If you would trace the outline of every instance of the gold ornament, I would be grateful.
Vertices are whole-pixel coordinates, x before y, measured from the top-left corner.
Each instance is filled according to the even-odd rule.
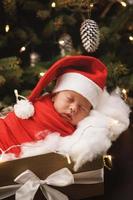
[[[67,55],[71,55],[73,50],[73,46],[72,39],[70,35],[66,33],[64,33],[59,39],[58,41],[61,52],[61,56],[63,57]]]
[[[40,58],[39,54],[35,52],[32,52],[30,55],[30,64],[33,68],[35,66],[38,61],[39,63]]]
[[[113,169],[112,168],[112,156],[110,155],[104,155],[103,158],[103,162],[105,167],[109,170]]]

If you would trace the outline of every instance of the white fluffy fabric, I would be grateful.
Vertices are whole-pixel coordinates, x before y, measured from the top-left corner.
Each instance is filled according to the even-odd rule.
[[[59,133],[52,133],[47,136],[45,140],[41,140],[36,142],[26,143],[23,144],[21,150],[22,148],[21,153],[21,157],[33,156],[38,155],[44,154],[52,152],[56,152],[57,147],[58,149],[59,140],[60,142],[60,137]]]
[[[121,98],[121,97],[114,93],[110,94],[105,90],[100,100],[99,99],[99,104],[95,110],[94,109],[90,112],[89,116],[84,119],[78,124],[77,128],[74,133],[70,136],[62,137],[57,133],[53,133],[47,136],[47,137],[44,141],[42,140],[35,143],[26,143],[22,145],[21,158],[35,155],[47,153],[52,152],[57,152],[65,155],[69,155],[72,160],[75,164],[74,165],[74,170],[77,171],[82,165],[88,161],[91,161],[99,155],[105,154],[110,147],[113,141],[115,141],[121,133],[127,129],[129,125],[129,116],[130,110],[128,106]]]
[[[74,162],[75,162],[74,169],[76,172],[85,162],[89,161],[93,161],[92,160],[99,155],[102,155],[110,148],[112,141],[115,141],[121,133],[127,129],[129,125],[129,116],[130,110],[129,108],[121,98],[121,97],[114,93],[110,94],[105,90],[100,100],[99,99],[99,104],[96,109],[91,111],[89,116],[84,119],[79,123],[77,128],[73,135],[62,138],[60,143],[59,150],[60,152],[64,152],[66,154],[68,153]]]

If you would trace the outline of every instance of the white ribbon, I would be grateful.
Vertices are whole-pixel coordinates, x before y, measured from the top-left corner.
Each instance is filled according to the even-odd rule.
[[[13,185],[0,187],[0,200],[6,198],[15,194],[16,196],[15,200],[33,200],[36,193],[39,187],[47,200],[68,200],[68,197],[59,191],[47,185],[57,186],[61,187],[76,183],[77,184],[93,184],[103,182],[103,168],[96,170],[85,172],[78,173],[73,175],[70,171],[70,170],[66,168],[63,168],[59,170],[50,175],[44,180],[40,180],[32,171],[28,170],[25,171],[15,178],[17,179],[13,180],[18,183],[17,185]]]
[[[68,197],[62,193],[55,189],[47,185],[58,186],[66,186],[74,183],[74,179],[72,174],[66,167],[55,172],[49,176],[44,180],[40,180],[32,171],[28,170],[25,171],[18,176],[16,177],[15,182],[19,183],[20,184],[16,185],[0,187],[0,199],[2,199],[10,196],[16,193],[16,200],[33,200],[36,193],[39,187],[47,200],[68,200]],[[11,188],[11,192],[10,190]]]
[[[82,172],[74,174],[73,175],[74,179],[74,183],[77,184],[93,184],[102,183],[104,180],[104,169],[103,168],[99,169],[90,171]]]

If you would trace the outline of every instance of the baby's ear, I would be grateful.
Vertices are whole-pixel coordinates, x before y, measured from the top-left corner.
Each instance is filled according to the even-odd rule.
[[[53,103],[55,100],[56,94],[55,92],[53,95],[52,93],[51,99]]]

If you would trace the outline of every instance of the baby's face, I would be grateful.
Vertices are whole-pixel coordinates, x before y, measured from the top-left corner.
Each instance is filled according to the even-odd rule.
[[[79,121],[80,121],[87,116],[88,116],[92,106],[91,105],[87,99],[79,94],[73,91],[67,90],[66,91],[62,91],[58,93],[55,94],[52,99],[55,110],[66,120],[70,122],[71,124],[76,125],[77,125]]]

